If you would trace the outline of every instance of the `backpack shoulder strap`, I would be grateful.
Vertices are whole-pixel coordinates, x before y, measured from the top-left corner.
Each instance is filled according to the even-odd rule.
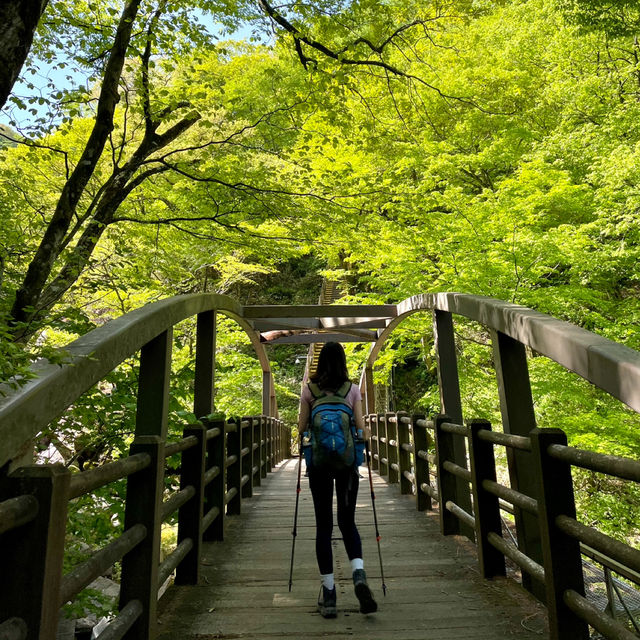
[[[335,395],[344,398],[347,396],[351,388],[352,384],[352,382],[347,380],[341,386],[335,393]]]
[[[309,390],[314,400],[316,400],[321,397],[325,395],[325,394],[316,383],[310,382],[309,381],[308,386]]]

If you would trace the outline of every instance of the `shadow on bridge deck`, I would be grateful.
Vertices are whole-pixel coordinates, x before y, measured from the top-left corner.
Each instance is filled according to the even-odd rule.
[[[478,574],[474,547],[460,538],[441,537],[436,516],[415,511],[415,502],[379,477],[374,478],[385,575],[388,593],[382,596],[368,479],[362,479],[356,516],[364,547],[365,568],[379,605],[378,613],[366,616],[359,613],[351,582],[350,566],[340,540],[333,543],[339,609],[337,620],[324,620],[316,611],[319,580],[314,551],[314,523],[312,503],[307,481],[303,478],[292,594],[287,592],[296,480],[296,461],[284,461],[242,506],[243,514],[226,519],[225,541],[205,544],[200,586],[172,586],[161,600],[158,640],[205,640],[239,638],[361,638],[365,640],[407,640],[535,638],[548,637],[544,610],[518,585],[503,579],[484,581]]]

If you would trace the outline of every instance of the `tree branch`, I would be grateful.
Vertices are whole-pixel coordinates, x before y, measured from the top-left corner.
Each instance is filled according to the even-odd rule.
[[[157,129],[157,124],[152,117],[150,101],[149,72],[149,65],[152,49],[152,36],[155,28],[166,6],[166,0],[162,0],[159,4],[150,21],[148,27],[145,48],[141,58],[141,80],[143,109],[146,133],[150,134]]]
[[[69,176],[68,154],[66,151],[47,145],[40,144],[27,139],[17,139],[10,136],[0,130],[0,137],[1,137],[13,143],[23,145],[34,148],[44,149],[63,155],[65,166],[65,173],[67,180]]]
[[[359,38],[349,45],[339,50],[333,50],[322,43],[302,34],[299,29],[292,24],[265,0],[258,0],[258,4],[267,16],[293,36],[297,52],[302,64],[306,69],[309,62],[318,63],[313,59],[308,57],[302,50],[302,43],[320,52],[329,58],[343,65],[362,67],[373,67],[383,69],[397,77],[417,82],[436,93],[445,100],[451,100],[470,105],[485,113],[507,115],[500,112],[495,112],[485,109],[469,98],[446,94],[442,90],[426,81],[421,77],[408,73],[382,60],[359,60],[345,57],[345,53],[356,44],[364,43],[373,51],[381,55],[385,47],[396,37],[408,28],[418,25],[424,25],[424,21],[415,21],[401,27],[378,47],[365,38]]]

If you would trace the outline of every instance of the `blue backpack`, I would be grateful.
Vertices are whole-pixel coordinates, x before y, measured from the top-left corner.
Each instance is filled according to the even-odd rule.
[[[346,381],[338,390],[331,392],[323,391],[314,383],[309,383],[309,389],[314,399],[311,405],[310,424],[310,434],[311,444],[304,453],[308,465],[341,470],[353,467],[357,461],[357,449],[356,433],[352,409],[347,403],[345,399],[351,388],[352,382]]]

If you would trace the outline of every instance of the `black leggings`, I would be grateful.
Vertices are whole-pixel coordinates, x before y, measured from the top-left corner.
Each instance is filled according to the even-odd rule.
[[[337,519],[349,560],[356,558],[362,558],[362,549],[361,540],[355,522],[355,512],[359,482],[359,478],[354,468],[339,472],[326,470],[321,468],[312,466],[309,470],[309,484],[313,499],[316,521],[316,553],[319,569],[322,575],[333,573],[333,562],[331,541],[333,526],[333,497],[334,479],[337,499]]]

